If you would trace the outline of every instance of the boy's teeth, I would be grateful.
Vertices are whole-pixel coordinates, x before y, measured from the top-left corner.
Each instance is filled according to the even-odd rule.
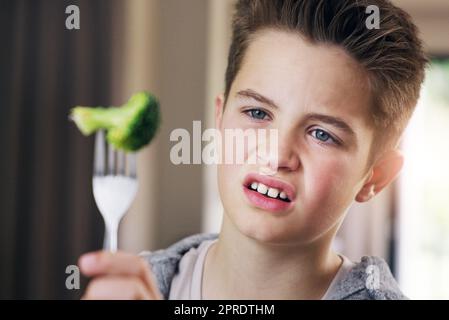
[[[257,188],[257,192],[258,192],[265,195],[267,193],[268,189],[268,187],[261,183],[259,183]]]
[[[271,198],[278,198],[278,197],[283,200],[287,200],[288,199],[287,195],[283,190],[282,192],[278,189],[274,188],[270,188],[262,183],[254,182],[250,184],[250,189],[251,189],[258,192]]]
[[[274,188],[269,188],[268,191],[268,196],[272,198],[277,198],[278,194],[279,194],[279,190]]]

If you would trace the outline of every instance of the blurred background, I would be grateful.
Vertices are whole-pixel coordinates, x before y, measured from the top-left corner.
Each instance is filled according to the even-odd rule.
[[[121,224],[119,243],[121,249],[136,253],[165,247],[188,235],[201,232],[219,232],[222,212],[213,166],[191,165],[173,165],[170,160],[170,132],[177,127],[192,131],[192,121],[201,120],[204,128],[213,126],[214,97],[223,90],[233,0],[1,0],[0,5],[0,132],[0,262],[0,299],[72,299],[80,297],[82,290],[66,290],[66,266],[76,263],[81,253],[102,248],[104,229],[102,218],[96,207],[92,193],[93,138],[84,138],[68,119],[69,109],[75,105],[121,105],[136,91],[147,90],[156,94],[161,100],[163,123],[156,140],[138,155],[139,190],[136,200]],[[420,28],[428,52],[433,58],[420,103],[402,142],[402,149],[406,157],[404,169],[398,180],[369,203],[352,206],[335,242],[335,247],[356,262],[362,255],[379,255],[388,261],[405,294],[414,299],[449,299],[449,32],[449,2],[445,0],[395,0],[397,4],[407,10]],[[67,30],[65,8],[70,5],[79,6],[81,22],[79,30]]]

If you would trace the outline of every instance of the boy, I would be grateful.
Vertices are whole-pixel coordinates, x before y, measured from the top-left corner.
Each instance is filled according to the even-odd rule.
[[[219,191],[225,209],[220,235],[196,235],[185,239],[164,250],[144,254],[142,258],[126,254],[92,253],[81,258],[80,265],[84,274],[93,277],[85,293],[85,299],[129,298],[144,299],[404,299],[384,260],[374,257],[365,257],[357,264],[331,250],[331,243],[352,201],[367,202],[394,180],[402,167],[403,159],[396,146],[417,102],[427,60],[415,28],[408,15],[387,0],[239,0],[236,5],[226,78],[225,93],[216,98],[216,127],[221,131],[231,128],[252,129],[278,129],[278,153],[273,175],[262,175],[257,165],[218,165]],[[380,29],[369,29],[365,23],[367,18],[366,7],[376,5],[380,11]]]

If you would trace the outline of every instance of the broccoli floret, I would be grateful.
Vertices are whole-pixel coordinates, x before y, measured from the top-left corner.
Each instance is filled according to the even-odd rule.
[[[146,92],[135,93],[126,104],[120,107],[91,107],[77,106],[72,109],[70,116],[84,135],[89,135],[100,129],[105,129],[107,132],[107,141],[115,147],[115,148],[131,152],[136,151],[151,142],[157,131],[161,119],[160,112],[159,103],[156,97]]]

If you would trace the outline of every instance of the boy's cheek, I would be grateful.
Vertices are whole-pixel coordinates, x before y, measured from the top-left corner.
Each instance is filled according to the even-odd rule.
[[[317,206],[321,206],[329,204],[329,209],[336,211],[343,210],[351,201],[353,186],[353,182],[351,171],[346,164],[335,161],[327,163],[327,165],[316,167],[308,173],[305,169],[304,184],[305,192],[304,197],[309,201],[312,206],[314,202]]]
[[[243,197],[243,193],[241,183],[239,176],[240,171],[238,166],[232,165],[218,165],[218,183],[221,201],[227,213],[232,215],[239,207],[241,208]]]
[[[234,164],[222,164],[218,165],[218,172],[219,182],[223,187],[227,187],[235,192],[239,191],[244,179],[245,173],[245,165],[232,163]]]

